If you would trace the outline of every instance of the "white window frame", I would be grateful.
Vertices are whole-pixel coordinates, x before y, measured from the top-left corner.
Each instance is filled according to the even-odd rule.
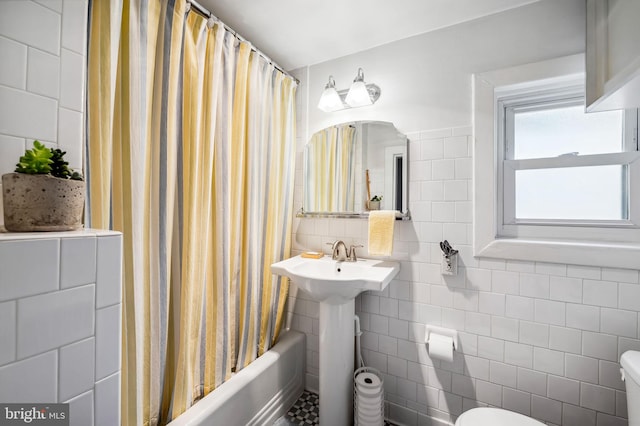
[[[584,55],[575,55],[548,61],[475,75],[474,80],[474,256],[625,268],[640,269],[640,164],[640,155],[637,151],[624,153],[560,157],[553,159],[505,160],[503,145],[505,129],[504,122],[504,103],[511,99],[526,98],[526,93],[544,98],[550,94],[574,96],[577,91],[583,91],[584,79]],[[592,221],[581,223],[559,223],[555,221],[528,221],[525,225],[504,216],[503,178],[505,173],[514,173],[517,168],[546,168],[550,165],[571,166],[599,165],[606,164],[627,164],[630,200],[629,221]]]
[[[616,238],[622,241],[633,241],[632,234],[625,231],[640,227],[640,197],[630,197],[629,202],[634,204],[626,206],[630,216],[624,220],[550,220],[516,219],[515,214],[515,175],[517,170],[535,170],[559,168],[610,165],[621,165],[627,168],[625,187],[629,194],[640,193],[636,187],[640,183],[630,177],[639,175],[640,157],[637,147],[637,110],[627,110],[624,115],[623,152],[586,155],[566,155],[550,158],[523,159],[519,160],[512,159],[514,146],[513,134],[514,114],[520,111],[544,110],[550,106],[554,107],[584,105],[584,86],[578,85],[560,89],[544,91],[538,88],[508,97],[498,97],[498,114],[497,118],[498,138],[497,142],[499,195],[498,202],[498,235],[505,237],[554,238],[560,235],[581,239],[588,237],[595,240]]]

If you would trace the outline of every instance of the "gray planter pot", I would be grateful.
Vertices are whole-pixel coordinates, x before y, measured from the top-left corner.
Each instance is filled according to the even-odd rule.
[[[4,226],[8,231],[17,232],[48,231],[67,231],[82,228],[84,206],[85,202],[85,183],[81,181],[57,178],[50,175],[33,175],[21,173],[10,173],[2,175],[2,185],[4,213]]]
[[[370,201],[369,200],[368,205],[369,210],[379,210],[380,208],[380,201]]]

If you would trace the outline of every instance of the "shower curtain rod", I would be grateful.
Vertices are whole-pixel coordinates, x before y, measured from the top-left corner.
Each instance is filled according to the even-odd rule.
[[[208,18],[212,18],[224,26],[225,29],[236,37],[238,40],[246,42],[251,44],[251,49],[268,61],[272,65],[278,70],[287,76],[291,77],[297,84],[299,84],[299,80],[286,71],[265,54],[254,46],[253,44],[243,37],[200,4],[194,0],[187,0],[187,5],[193,7],[194,10]]]

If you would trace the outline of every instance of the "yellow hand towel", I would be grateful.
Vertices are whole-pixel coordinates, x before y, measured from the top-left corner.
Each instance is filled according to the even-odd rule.
[[[396,212],[388,210],[369,211],[369,235],[368,250],[370,255],[377,256],[390,256],[392,253],[393,245],[394,223],[395,225]]]

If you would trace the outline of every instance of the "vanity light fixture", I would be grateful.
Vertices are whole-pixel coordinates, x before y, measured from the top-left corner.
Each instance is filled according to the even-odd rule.
[[[318,108],[325,112],[330,112],[339,110],[344,109],[344,105],[342,100],[339,95],[335,87],[335,81],[332,76],[329,76],[329,80],[321,96],[320,100],[318,104]]]
[[[377,101],[380,95],[380,88],[374,84],[366,84],[364,80],[364,71],[359,67],[357,75],[349,89],[345,90],[337,91],[335,87],[335,81],[332,76],[329,76],[329,81],[325,87],[318,104],[318,108],[325,112],[331,112],[349,108],[354,108],[364,106],[371,105]]]
[[[364,74],[362,68],[359,68],[357,75],[352,84],[348,92],[345,100],[347,104],[351,107],[357,107],[369,105],[373,104],[373,100],[368,91],[364,81]]]

